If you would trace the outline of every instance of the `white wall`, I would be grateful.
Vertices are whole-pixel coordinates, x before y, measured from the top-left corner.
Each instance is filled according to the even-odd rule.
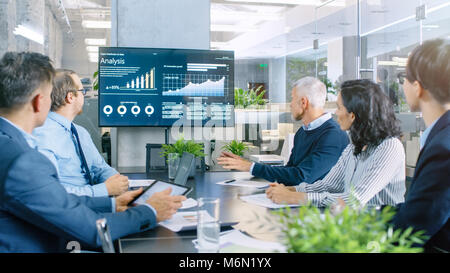
[[[337,79],[342,75],[343,75],[343,40],[344,39],[340,38],[339,39],[332,41],[328,43],[327,58],[327,76],[331,81],[334,84]]]

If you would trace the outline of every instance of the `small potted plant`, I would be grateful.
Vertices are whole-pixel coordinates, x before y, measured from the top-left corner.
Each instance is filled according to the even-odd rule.
[[[221,148],[224,150],[230,152],[234,154],[242,157],[245,154],[243,153],[249,149],[248,145],[243,142],[239,142],[239,141],[234,140]]]
[[[192,154],[197,158],[201,158],[205,156],[203,152],[203,145],[199,143],[195,143],[194,141],[190,140],[184,140],[184,137],[179,138],[174,144],[163,144],[162,147],[161,157],[165,157],[167,161],[169,154],[174,153],[178,154],[181,159],[183,152],[187,152]],[[193,177],[195,175],[195,171],[196,161],[194,160],[191,167],[191,171],[189,177]]]
[[[423,244],[426,239],[424,235],[424,231],[418,231],[413,233],[412,227],[405,230],[395,229],[389,224],[396,212],[390,207],[386,207],[379,211],[374,208],[371,209],[367,208],[357,209],[346,206],[340,213],[332,213],[331,208],[326,208],[322,213],[318,208],[308,205],[299,208],[298,213],[294,213],[288,208],[274,213],[281,217],[282,230],[284,235],[284,240],[288,252],[315,253],[409,253],[423,252],[422,248],[416,246]]]

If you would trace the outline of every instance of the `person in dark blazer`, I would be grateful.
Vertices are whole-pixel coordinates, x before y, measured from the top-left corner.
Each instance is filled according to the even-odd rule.
[[[349,143],[349,139],[347,133],[341,129],[330,113],[326,113],[324,110],[326,95],[326,86],[318,79],[311,77],[304,77],[297,81],[292,91],[291,111],[293,119],[302,121],[303,125],[296,133],[294,139],[294,143],[289,160],[285,166],[271,166],[258,163],[252,163],[238,156],[228,152],[223,152],[216,161],[226,169],[233,169],[250,172],[254,176],[263,178],[269,181],[276,181],[285,185],[294,186],[304,182],[310,184],[325,177],[332,167],[335,165],[342,153]]]
[[[37,150],[31,133],[34,128],[43,124],[49,111],[51,103],[52,80],[55,72],[49,58],[38,53],[19,53],[7,52],[0,61],[0,252],[59,252],[68,248],[67,241],[77,241],[80,245],[95,248],[101,247],[101,240],[96,229],[96,219],[106,218],[110,229],[111,237],[115,239],[152,228],[160,221],[170,218],[180,206],[185,197],[179,196],[170,196],[170,189],[164,192],[157,193],[148,199],[146,205],[128,208],[127,204],[142,191],[142,189],[125,193],[114,198],[104,197],[82,197],[67,193],[57,178],[57,172],[52,163]]]
[[[421,111],[427,128],[423,133],[420,140],[421,150],[417,161],[414,175],[405,202],[399,206],[393,221],[395,227],[403,229],[412,227],[416,230],[424,230],[429,238],[423,247],[426,252],[450,252],[450,225],[449,221],[450,211],[450,78],[450,44],[448,40],[437,39],[424,42],[421,46],[414,49],[409,58],[405,73],[399,74],[399,79],[403,87],[407,103],[410,105],[411,111]]]

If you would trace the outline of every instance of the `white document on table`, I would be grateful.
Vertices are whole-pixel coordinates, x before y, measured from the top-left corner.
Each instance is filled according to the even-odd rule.
[[[256,239],[246,235],[239,230],[233,229],[233,230],[222,232],[219,239],[220,249],[228,248],[231,246],[236,246],[239,251],[239,247],[249,250],[254,250],[254,252],[286,252],[286,247],[280,243],[276,242],[266,241]],[[197,239],[192,241],[197,248],[198,243]]]
[[[198,203],[195,199],[191,198],[190,198],[186,199],[186,200],[182,202],[182,207],[179,209],[186,209],[194,207],[196,207]]]
[[[129,179],[129,188],[136,187],[147,187],[154,183],[155,181],[156,180],[150,179],[137,179],[139,180],[133,179]]]
[[[235,186],[253,188],[258,188],[267,186],[272,182],[253,181],[249,180],[235,179],[237,180],[229,183],[225,183],[225,181],[222,181],[215,184],[221,185],[230,186]]]
[[[177,212],[169,219],[161,222],[158,224],[169,229],[174,232],[176,232],[188,230],[193,230],[197,228],[197,211],[190,211],[186,212]],[[207,212],[203,210],[205,218],[208,219],[208,218],[213,219]]]
[[[261,194],[256,194],[252,195],[240,196],[240,199],[248,203],[257,205],[273,209],[282,208],[289,206],[290,207],[298,207],[301,205],[283,204],[277,204],[268,198],[267,197],[265,193]]]

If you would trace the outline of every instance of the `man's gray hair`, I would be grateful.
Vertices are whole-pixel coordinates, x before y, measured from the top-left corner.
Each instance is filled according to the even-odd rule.
[[[325,84],[316,78],[307,76],[296,81],[294,85],[295,91],[299,97],[303,97],[303,96],[307,98],[312,107],[320,108],[324,108],[327,93]]]

